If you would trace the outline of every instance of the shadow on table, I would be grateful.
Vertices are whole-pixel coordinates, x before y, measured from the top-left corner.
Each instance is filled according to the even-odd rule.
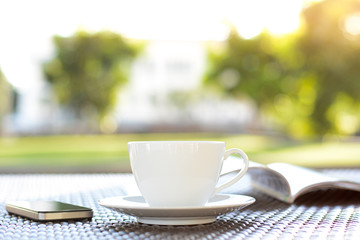
[[[325,206],[343,206],[356,205],[360,205],[360,192],[347,190],[337,189],[333,189],[329,190],[319,190],[314,192],[310,192],[299,197],[294,203],[298,205],[311,206],[318,206],[316,207]]]

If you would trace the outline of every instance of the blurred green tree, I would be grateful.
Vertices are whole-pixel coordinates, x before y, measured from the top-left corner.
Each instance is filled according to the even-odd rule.
[[[11,109],[12,99],[12,91],[11,86],[7,81],[0,68],[0,135],[4,132],[3,127],[3,122],[6,115],[10,113]]]
[[[349,31],[351,25],[349,21],[360,21],[360,2],[353,0],[340,1],[336,0],[328,0],[311,5],[303,10],[303,26],[299,32],[280,37],[276,37],[264,32],[260,35],[252,39],[242,39],[234,30],[225,44],[225,50],[220,52],[210,51],[210,66],[205,78],[205,84],[214,85],[223,92],[239,98],[249,98],[256,103],[260,112],[271,122],[285,130],[288,134],[298,137],[321,136],[328,133],[353,134],[360,128],[360,98],[359,64],[360,60],[360,28]]]
[[[328,0],[314,4],[303,11],[303,18],[305,22],[304,32],[298,40],[297,44],[304,56],[304,70],[310,72],[315,76],[317,88],[315,104],[311,116],[314,123],[314,128],[318,133],[323,134],[329,132],[345,134],[352,134],[360,129],[360,114],[359,110],[360,90],[360,2],[356,0]]]
[[[209,56],[210,64],[209,69],[205,76],[204,83],[209,86],[213,86],[217,89],[236,98],[250,100],[254,102],[258,108],[260,113],[266,113],[267,117],[272,116],[273,122],[277,122],[290,133],[294,127],[291,119],[298,117],[298,111],[293,111],[290,94],[295,94],[300,87],[298,84],[298,78],[300,70],[303,66],[302,55],[294,48],[295,44],[296,36],[288,36],[285,38],[275,38],[265,32],[255,38],[249,39],[242,39],[234,29],[225,44],[225,48],[220,51],[210,49]],[[285,104],[285,108],[280,105]],[[280,119],[277,115],[281,115]]]
[[[140,45],[131,44],[124,39],[121,35],[106,31],[93,34],[81,31],[70,37],[65,37],[55,36],[54,41],[56,52],[54,58],[44,63],[43,70],[47,81],[51,84],[59,102],[61,104],[75,112],[78,118],[85,117],[87,118],[96,116],[97,120],[100,124],[107,119],[107,115],[111,112],[116,103],[119,87],[127,81],[130,65],[141,49]]]

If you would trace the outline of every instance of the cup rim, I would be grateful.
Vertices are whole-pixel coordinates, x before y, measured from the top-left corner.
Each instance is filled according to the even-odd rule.
[[[190,144],[188,143],[195,144],[225,144],[225,142],[223,141],[199,140],[170,140],[168,141],[164,140],[161,140],[157,141],[132,141],[128,142],[128,145],[141,144],[162,144],[167,143],[172,144],[176,143],[177,144]]]

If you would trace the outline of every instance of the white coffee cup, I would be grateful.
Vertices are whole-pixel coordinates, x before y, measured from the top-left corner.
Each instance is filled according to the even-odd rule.
[[[145,141],[141,142],[128,142],[131,167],[139,189],[146,202],[152,207],[182,207],[201,206],[205,205],[210,198],[220,191],[237,182],[246,173],[248,166],[248,157],[241,149],[232,149],[226,150],[225,143],[216,141]],[[234,154],[240,155],[239,164],[243,163],[241,171],[231,180],[225,183],[220,186],[216,186],[219,179],[223,163],[229,156]]]

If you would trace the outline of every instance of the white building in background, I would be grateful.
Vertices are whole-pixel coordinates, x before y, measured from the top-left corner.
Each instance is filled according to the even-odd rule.
[[[251,123],[254,115],[253,109],[249,105],[233,100],[224,100],[217,96],[200,90],[202,78],[206,68],[206,50],[202,41],[149,41],[142,56],[135,60],[132,68],[128,85],[122,89],[119,95],[119,103],[114,115],[119,131],[190,130],[220,130],[237,131]],[[69,126],[73,123],[52,99],[48,87],[44,81],[28,91],[22,88],[19,94],[19,104],[17,110],[7,121],[7,128],[13,133],[35,133],[39,132],[48,133],[60,133],[64,130],[68,130]],[[182,103],[181,97],[175,105],[171,100],[173,94],[180,94],[186,102]],[[37,78],[41,79],[41,66],[38,61]],[[190,93],[190,100],[185,97]]]
[[[150,41],[144,54],[134,62],[129,84],[125,90],[121,93],[117,113],[117,117],[120,129],[122,128],[135,131],[179,129],[200,130],[230,130],[230,128],[235,131],[239,130],[252,122],[254,115],[254,110],[250,105],[230,99],[224,100],[214,94],[204,92],[202,89],[202,81],[207,65],[207,53],[203,42],[199,41]],[[180,96],[177,103],[172,102],[172,97]],[[181,96],[185,102],[182,103],[178,101],[182,101]]]
[[[170,106],[169,99],[170,94],[176,92],[189,92],[197,89],[200,85],[206,62],[206,52],[201,42],[154,41],[150,41],[144,55],[137,59],[133,66],[131,73],[129,84],[124,92],[120,96],[118,117],[121,125],[132,125],[135,123],[140,123],[146,125],[153,125],[166,123],[170,124],[175,122],[176,113],[173,110],[174,106]]]

